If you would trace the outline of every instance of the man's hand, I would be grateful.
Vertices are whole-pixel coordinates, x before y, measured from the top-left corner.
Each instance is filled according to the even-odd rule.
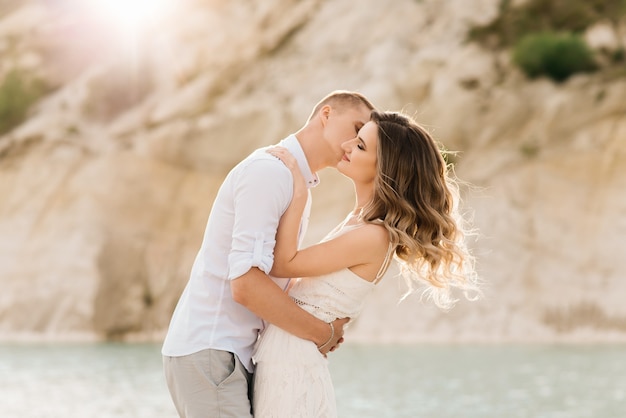
[[[333,351],[343,342],[344,326],[349,322],[350,318],[342,318],[336,320],[332,322],[334,329],[334,334],[330,340],[325,344],[318,349],[324,355],[331,351]]]

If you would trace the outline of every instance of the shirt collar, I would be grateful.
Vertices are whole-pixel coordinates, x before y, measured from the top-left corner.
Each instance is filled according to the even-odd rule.
[[[293,154],[297,161],[300,169],[303,175],[306,182],[308,188],[314,187],[318,185],[320,180],[317,174],[312,172],[310,168],[307,160],[303,150],[299,142],[294,134],[291,134],[280,142],[279,145],[285,147]]]

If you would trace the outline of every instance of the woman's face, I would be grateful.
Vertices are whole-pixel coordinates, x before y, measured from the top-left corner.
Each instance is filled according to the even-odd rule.
[[[342,148],[345,152],[341,160],[337,166],[338,171],[356,182],[369,183],[373,183],[376,175],[377,150],[378,140],[378,127],[374,122],[369,121],[360,129],[356,137],[343,143]]]

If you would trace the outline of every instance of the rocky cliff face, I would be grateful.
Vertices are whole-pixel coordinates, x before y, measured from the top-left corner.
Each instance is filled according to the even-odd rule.
[[[468,28],[496,17],[498,1],[424,1],[366,2],[307,0],[270,0],[265,2],[186,0],[144,32],[116,32],[104,18],[69,0],[56,2],[8,2],[0,12],[0,76],[15,68],[44,80],[49,90],[31,109],[26,121],[0,137],[0,332],[3,338],[160,338],[188,276],[214,196],[226,172],[252,148],[275,142],[301,126],[316,100],[337,87],[362,91],[382,109],[403,109],[413,115],[450,149],[458,150],[457,175],[473,185],[464,189],[465,208],[473,213],[480,238],[472,244],[485,285],[485,298],[478,302],[462,302],[450,313],[442,313],[415,297],[396,305],[403,288],[391,279],[381,285],[365,313],[350,329],[350,339],[374,341],[626,340],[626,309],[621,300],[626,291],[626,117],[626,79],[596,75],[576,76],[560,86],[546,80],[528,81],[509,63],[507,54],[490,52],[465,41]],[[353,204],[348,181],[327,170],[314,194],[315,201],[308,242],[318,240]]]

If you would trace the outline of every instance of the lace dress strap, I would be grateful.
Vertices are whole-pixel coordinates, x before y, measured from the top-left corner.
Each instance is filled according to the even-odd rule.
[[[394,246],[390,241],[388,248],[387,253],[379,270],[373,282],[375,284],[376,284],[381,280],[388,268],[392,258]]]

